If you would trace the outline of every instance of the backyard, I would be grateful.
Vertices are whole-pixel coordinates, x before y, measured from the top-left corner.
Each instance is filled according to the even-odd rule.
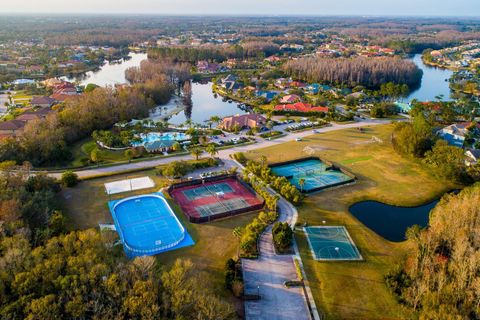
[[[319,134],[305,138],[300,142],[291,142],[245,153],[248,159],[260,160],[262,155],[266,156],[269,163],[284,161],[314,155],[324,158],[342,166],[359,178],[355,184],[321,192],[308,196],[299,209],[299,222],[313,225],[339,225],[345,225],[365,261],[357,262],[320,262],[313,260],[307,241],[302,231],[296,231],[296,236],[311,288],[317,305],[325,314],[327,319],[367,318],[371,319],[400,318],[410,318],[385,285],[384,276],[388,271],[409,249],[409,242],[394,243],[383,239],[354,218],[348,211],[349,206],[356,202],[369,199],[396,205],[409,206],[423,204],[440,196],[447,191],[457,187],[449,182],[436,179],[419,163],[398,156],[392,148],[389,140],[393,125],[384,125],[367,128],[362,132],[356,129],[349,129]]]

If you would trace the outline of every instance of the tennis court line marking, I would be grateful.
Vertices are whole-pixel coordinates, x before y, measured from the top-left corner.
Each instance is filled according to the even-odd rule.
[[[336,261],[359,261],[364,260],[355,243],[354,243],[345,226],[312,226],[308,227],[303,227],[303,230],[309,244],[311,254],[314,260],[319,261],[327,262]],[[308,235],[307,228],[316,229],[327,229],[340,228],[344,230],[345,234],[349,241],[351,246],[356,254],[357,254],[357,258],[346,258],[332,259],[318,258],[313,248],[314,248],[310,239]]]

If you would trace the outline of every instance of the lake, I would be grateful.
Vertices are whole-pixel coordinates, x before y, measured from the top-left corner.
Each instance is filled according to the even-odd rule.
[[[182,111],[177,114],[172,116],[168,121],[173,124],[180,125],[190,118],[195,123],[204,124],[210,117],[215,115],[221,117],[238,114],[246,114],[245,107],[240,108],[239,104],[234,102],[230,103],[224,100],[219,96],[216,98],[212,92],[212,82],[206,83],[192,83],[192,98],[193,106],[191,111]],[[126,83],[125,74],[125,70],[131,67],[139,66],[141,61],[147,59],[147,54],[141,53],[129,53],[130,59],[121,61],[120,63],[110,63],[108,62],[97,71],[89,72],[81,77],[71,78],[66,80],[73,81],[79,81],[83,86],[91,82],[100,86],[112,86],[119,83]],[[156,116],[152,116],[155,120],[159,120]]]
[[[453,74],[451,70],[432,67],[427,65],[423,62],[421,54],[416,54],[413,58],[409,59],[412,61],[423,71],[423,75],[420,87],[414,91],[410,93],[407,99],[410,101],[413,99],[416,99],[420,101],[431,101],[436,100],[436,96],[440,95],[444,96],[443,100],[446,101],[450,100],[450,90],[448,81]]]
[[[418,225],[422,227],[427,227],[429,220],[429,213],[440,200],[436,200],[424,205],[415,207],[401,207],[388,205],[377,201],[364,201],[356,203],[349,208],[350,213],[354,216],[366,226],[379,235],[388,240],[395,242],[400,242],[405,240],[405,233],[408,228],[414,225]]]
[[[107,62],[98,70],[94,71],[90,71],[81,76],[77,76],[72,78],[66,77],[65,79],[68,81],[78,81],[82,85],[86,85],[90,83],[93,83],[99,86],[112,86],[116,84],[120,84],[127,83],[125,76],[125,70],[131,67],[135,67],[139,66],[141,61],[147,59],[147,53],[129,53],[129,59],[125,59],[118,62]]]
[[[171,117],[168,122],[176,125],[184,123],[187,119],[191,119],[195,123],[204,124],[211,116],[216,115],[220,117],[246,113],[245,108],[234,102],[230,103],[224,100],[219,95],[216,99],[212,92],[212,83],[192,83],[192,96],[193,106],[191,112],[181,112]],[[423,101],[435,100],[436,96],[443,94],[445,101],[449,99],[450,93],[449,82],[445,80],[450,78],[453,72],[449,70],[432,67],[425,65],[422,60],[420,53],[410,59],[417,64],[423,71],[423,75],[421,86],[409,95],[407,100],[416,99]],[[90,83],[94,83],[100,86],[113,85],[120,83],[126,83],[125,74],[125,70],[130,67],[139,66],[141,61],[147,59],[147,54],[143,53],[129,53],[130,59],[112,63],[108,62],[98,70],[89,72],[83,76],[67,79],[71,81],[78,81],[83,85]]]

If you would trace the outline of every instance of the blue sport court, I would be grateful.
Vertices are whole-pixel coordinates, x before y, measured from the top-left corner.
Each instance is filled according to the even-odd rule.
[[[306,159],[302,160],[294,161],[283,164],[272,165],[271,168],[273,174],[286,177],[297,189],[305,193],[313,192],[332,187],[348,183],[353,182],[354,178],[344,173],[338,169],[328,165],[319,159]],[[303,178],[303,185],[300,183]]]
[[[110,201],[109,206],[116,228],[128,257],[133,257],[147,255],[155,255],[167,251],[173,250],[194,244],[193,240],[176,216],[161,193],[154,193],[154,194],[134,196],[120,200]]]
[[[304,230],[308,240],[312,254],[315,260],[322,261],[349,261],[364,260],[344,226],[313,226],[311,227],[305,227]]]

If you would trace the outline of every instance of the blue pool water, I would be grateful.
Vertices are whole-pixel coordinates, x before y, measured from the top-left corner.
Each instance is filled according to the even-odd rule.
[[[325,163],[318,159],[309,159],[307,160],[302,160],[290,163],[271,167],[272,173],[278,176],[284,176],[294,185],[303,192],[311,192],[353,181],[351,177],[338,170],[332,168],[326,165]],[[303,187],[300,182],[300,181],[302,178],[304,181]]]
[[[168,132],[160,133],[156,132],[152,132],[150,133],[144,134],[140,134],[139,136],[142,141],[140,142],[133,143],[134,146],[144,145],[150,143],[158,141],[182,141],[189,140],[190,136],[184,133],[180,132]]]
[[[351,239],[345,227],[341,226],[313,226],[304,228],[310,247],[313,256],[315,260],[327,261],[332,260],[362,260],[362,257],[357,248]]]
[[[193,241],[161,194],[155,192],[155,194],[135,196],[116,201],[110,201],[109,205],[115,224],[116,229],[122,241],[127,256],[131,257],[147,255],[154,255],[162,252],[176,249],[193,244]]]

